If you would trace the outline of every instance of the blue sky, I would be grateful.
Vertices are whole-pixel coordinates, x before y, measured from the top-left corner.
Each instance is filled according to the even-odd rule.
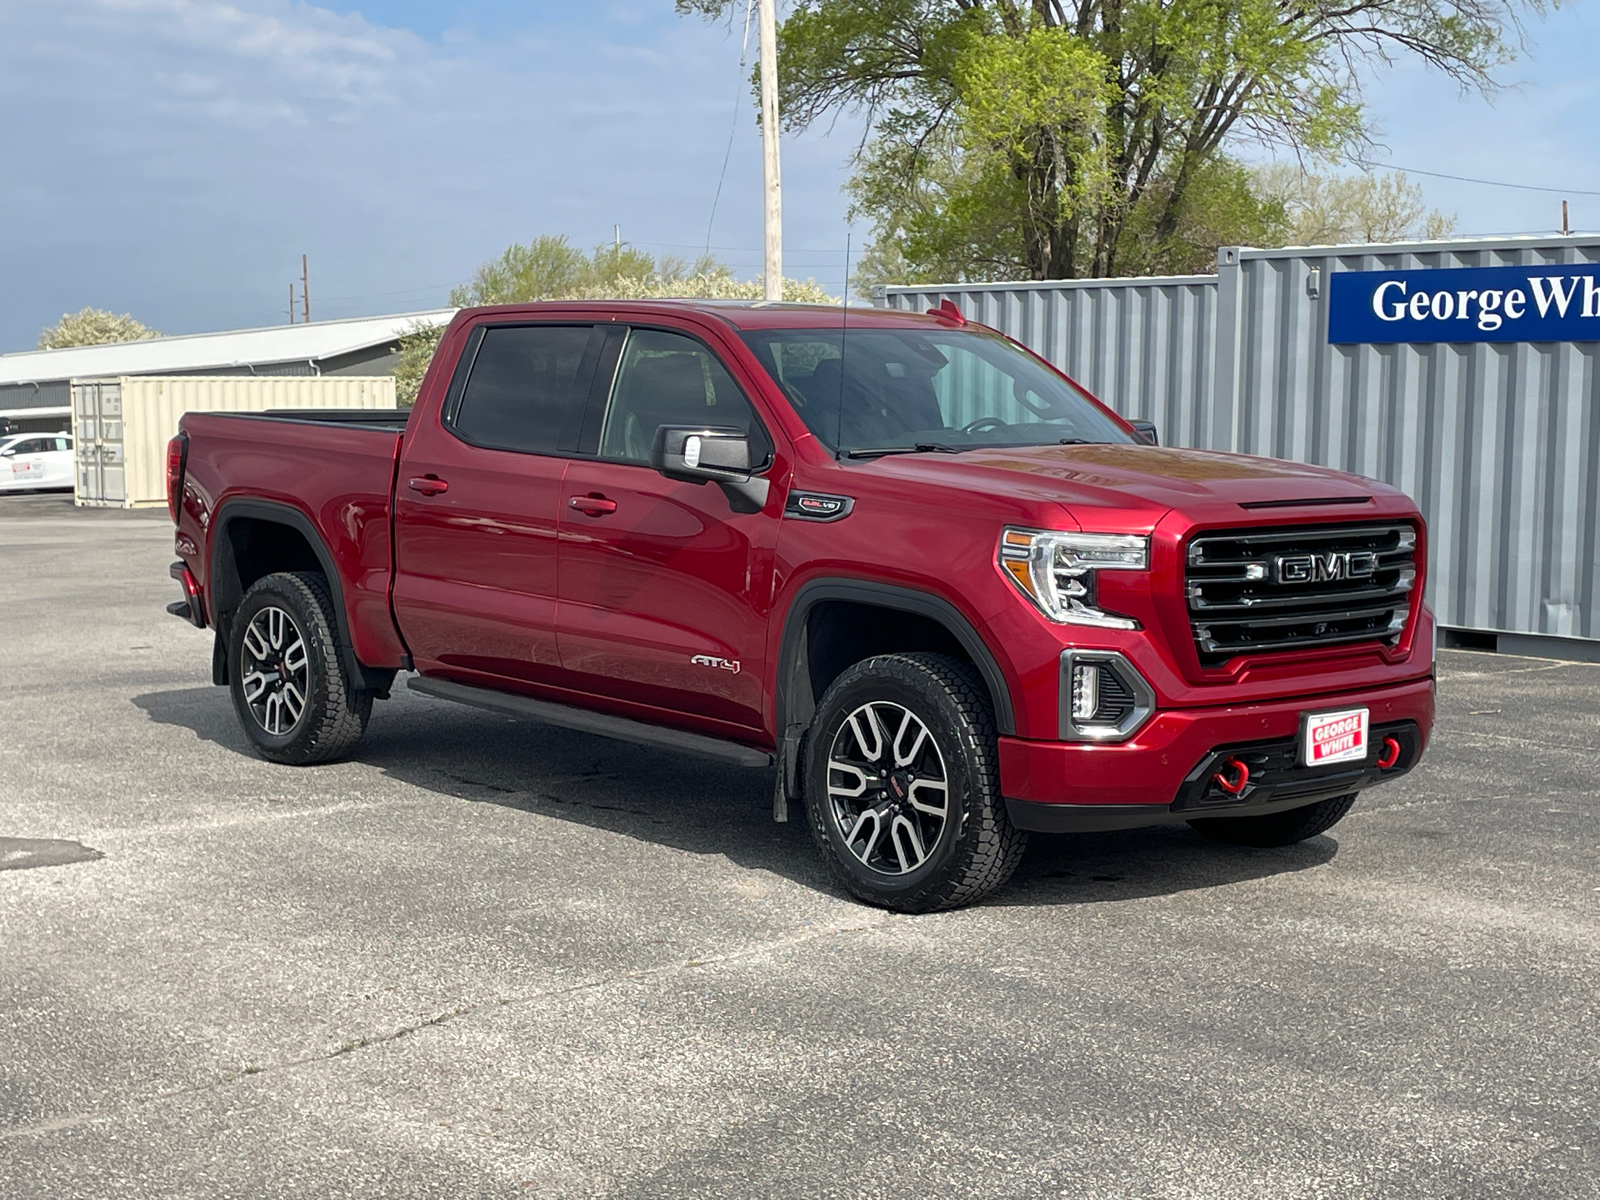
[[[705,246],[713,194],[732,127],[733,148],[710,245],[744,275],[760,265],[759,140],[739,69],[739,31],[675,16],[670,0],[380,0],[315,4],[280,0],[0,0],[0,351],[31,348],[41,327],[86,304],[130,313],[169,333],[281,322],[301,252],[310,254],[314,318],[412,310],[436,305],[478,262],[539,233],[564,233],[584,246],[610,240],[614,223],[641,248],[690,256]],[[1374,73],[1366,88],[1384,159],[1414,169],[1600,192],[1600,163],[1593,154],[1600,92],[1589,63],[1600,40],[1600,13],[1579,4],[1530,25],[1531,53],[1501,71],[1516,86],[1490,105],[1415,65]],[[844,272],[846,160],[862,131],[850,117],[784,141],[787,270],[839,290]],[[1562,197],[1418,177],[1432,204],[1458,215],[1463,234],[1555,229]],[[1571,194],[1574,227],[1600,229],[1600,197]]]

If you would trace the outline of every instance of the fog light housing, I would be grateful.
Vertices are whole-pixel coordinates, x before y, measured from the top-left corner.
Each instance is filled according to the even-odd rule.
[[[1138,671],[1122,654],[1112,651],[1072,650],[1062,651],[1060,669],[1061,683],[1059,733],[1061,740],[1080,742],[1110,742],[1126,740],[1145,724],[1154,712],[1155,698],[1153,690]]]

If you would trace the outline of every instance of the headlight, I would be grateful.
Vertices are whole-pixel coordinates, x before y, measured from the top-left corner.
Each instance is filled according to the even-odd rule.
[[[1098,572],[1110,570],[1148,570],[1150,538],[1143,536],[1005,529],[1001,541],[998,561],[1008,576],[1050,619],[1063,623],[1132,630],[1140,627],[1136,620],[1096,608],[1096,579]]]

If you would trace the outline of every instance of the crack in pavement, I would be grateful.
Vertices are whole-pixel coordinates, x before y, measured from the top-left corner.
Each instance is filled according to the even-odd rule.
[[[1510,668],[1499,671],[1486,671],[1452,670],[1449,675],[1454,679],[1475,679],[1494,678],[1505,675],[1525,673],[1533,673],[1572,667],[1594,667],[1600,664],[1591,663],[1580,660],[1545,660],[1545,665],[1526,668]]]
[[[497,1013],[514,1006],[535,1004],[606,987],[735,962],[823,938],[877,930],[906,919],[897,914],[883,913],[875,920],[850,924],[837,923],[797,931],[786,936],[718,955],[685,960],[593,979],[512,998],[467,1005],[385,1033],[349,1041],[334,1050],[312,1054],[271,1065],[253,1066],[204,1083],[137,1098],[119,1105],[54,1118],[29,1126],[0,1131],[0,1142],[47,1134],[123,1116],[166,1100],[211,1092],[248,1078],[336,1060],[368,1047],[390,1044],[411,1035],[479,1013]]]

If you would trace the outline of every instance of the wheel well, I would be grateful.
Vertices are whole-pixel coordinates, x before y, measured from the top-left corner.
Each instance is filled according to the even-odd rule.
[[[975,666],[994,709],[1000,733],[1012,733],[1013,716],[1004,676],[979,636],[948,603],[922,593],[854,580],[820,581],[806,587],[796,601],[797,615],[784,632],[777,673],[776,708],[780,769],[774,813],[778,820],[787,820],[787,801],[801,797],[799,750],[803,736],[827,687],[850,666],[874,655],[920,651],[939,653]],[[813,588],[822,593],[809,607],[805,592]]]
[[[969,663],[973,660],[962,643],[946,626],[932,617],[880,605],[846,600],[823,600],[814,605],[807,614],[805,652],[812,704],[817,703],[833,680],[857,662],[874,655],[920,651],[935,652]]]
[[[208,584],[217,639],[213,657],[213,682],[226,683],[228,672],[226,641],[233,616],[245,593],[256,581],[278,572],[312,573],[321,576],[333,602],[332,620],[341,658],[355,686],[385,696],[396,672],[391,668],[370,668],[360,662],[352,646],[341,584],[330,558],[325,558],[314,527],[303,514],[284,505],[240,500],[224,505],[214,540]]]
[[[312,572],[326,576],[322,563],[304,534],[287,524],[257,517],[236,517],[227,522],[217,557],[217,578],[212,581],[214,605],[220,627],[224,627],[247,590],[260,579],[277,572]]]

